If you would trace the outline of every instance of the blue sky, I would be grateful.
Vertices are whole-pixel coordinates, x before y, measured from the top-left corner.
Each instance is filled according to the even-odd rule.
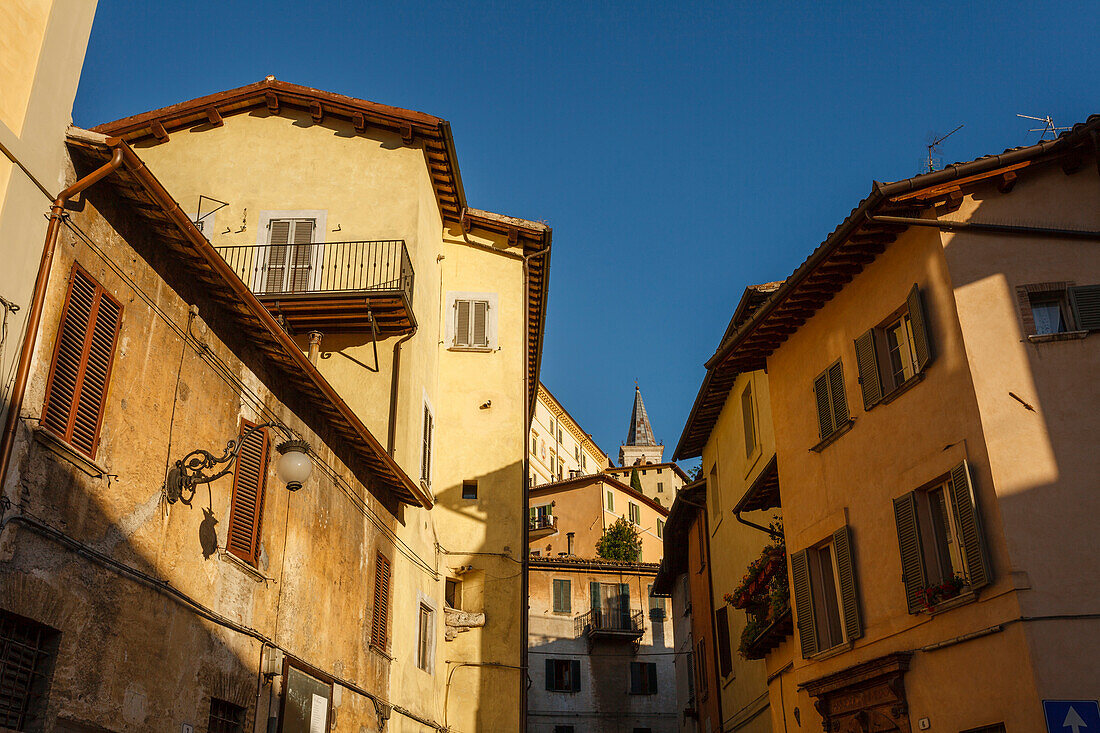
[[[929,136],[966,124],[943,145],[942,162],[966,160],[1039,139],[1016,114],[1049,115],[1065,126],[1098,112],[1100,15],[1094,3],[667,3],[339,3],[127,2],[100,0],[74,111],[74,122],[87,126],[259,80],[267,76],[434,114],[451,121],[469,205],[551,223],[555,237],[542,379],[606,451],[615,454],[626,433],[635,379],[639,381],[657,435],[672,453],[712,352],[746,284],[786,277],[870,190],[872,179],[896,180],[920,173]]]

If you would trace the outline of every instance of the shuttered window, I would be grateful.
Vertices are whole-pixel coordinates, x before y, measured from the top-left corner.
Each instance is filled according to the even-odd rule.
[[[862,635],[862,627],[858,604],[858,590],[853,561],[850,529],[846,526],[835,532],[829,542],[791,554],[791,581],[796,623],[802,654],[806,658],[846,642],[851,642]]]
[[[553,579],[553,611],[556,613],[571,613],[571,581],[568,579]]]
[[[235,467],[230,513],[229,528],[226,542],[228,551],[246,562],[254,565],[258,562],[267,470],[267,459],[269,451],[269,437],[266,428],[252,432],[242,440]],[[241,435],[254,424],[241,420]]]
[[[481,348],[487,348],[489,344],[489,302],[482,300],[456,300],[454,304],[455,312],[455,335],[453,347]]]
[[[384,653],[386,652],[388,639],[388,624],[390,592],[391,564],[387,557],[379,552],[376,557],[376,566],[371,633],[371,645]]]
[[[1079,330],[1093,331],[1100,330],[1100,285],[1093,285],[1089,286],[1072,287],[1067,290],[1070,305],[1075,323],[1075,327]]]
[[[992,577],[984,545],[976,500],[967,462],[963,461],[954,468],[944,482],[894,499],[894,510],[907,608],[911,614],[930,609],[964,590],[975,590],[988,584]]]
[[[855,342],[858,374],[865,410],[869,410],[923,372],[932,359],[932,345],[929,337],[922,296],[918,286],[914,284],[907,297],[905,305],[889,319],[861,335]]]
[[[830,437],[849,422],[849,413],[844,386],[842,362],[838,360],[817,376],[814,381],[814,389],[819,425],[819,438],[824,440]]]
[[[311,274],[314,249],[312,245],[315,223],[314,219],[283,219],[269,222],[269,243],[266,253],[266,263],[267,267],[263,283],[262,292],[303,292],[311,289]]]
[[[629,521],[636,525],[640,525],[640,507],[637,503],[630,502],[628,507]]]
[[[434,435],[434,417],[429,406],[425,403],[423,413],[422,436],[422,447],[421,480],[426,486],[431,487],[431,477],[432,459]]]
[[[732,673],[732,654],[730,636],[730,629],[727,606],[724,605],[715,612],[716,640],[720,674],[724,679]]]
[[[756,447],[754,404],[752,389],[751,384],[746,386],[741,396],[744,435],[746,456],[751,456]]]
[[[696,667],[698,674],[698,691],[700,700],[706,700],[708,693],[707,657],[706,652],[705,639],[701,639],[697,642],[696,649]]]
[[[546,679],[545,684],[547,691],[564,692],[575,692],[580,691],[580,661],[565,659],[547,659],[545,663]]]
[[[122,314],[122,305],[85,271],[78,266],[73,266],[47,383],[46,397],[41,424],[85,456],[93,459],[97,448],[107,392]]]
[[[656,663],[650,662],[630,662],[630,694],[641,695],[651,695],[657,693]]]

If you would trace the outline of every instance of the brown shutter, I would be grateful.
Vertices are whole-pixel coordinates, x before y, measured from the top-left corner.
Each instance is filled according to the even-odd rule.
[[[423,418],[422,467],[421,478],[425,483],[430,485],[431,473],[432,445],[434,428],[433,421],[433,417],[427,405],[425,404]]]
[[[470,331],[470,310],[471,302],[467,300],[458,300],[455,304],[456,311],[455,316],[455,346],[471,346]]]
[[[846,640],[850,642],[862,636],[862,626],[858,603],[857,585],[854,567],[851,536],[851,530],[847,525],[834,532],[833,541],[838,573],[839,599],[843,616]]]
[[[817,412],[819,420],[819,435],[822,440],[829,437],[835,430],[831,401],[829,397],[828,382],[828,369],[816,377],[814,383],[814,389],[817,407]]]
[[[287,220],[274,220],[269,223],[269,244],[267,248],[267,270],[263,282],[262,292],[283,292],[285,287],[285,277],[288,260],[288,244],[290,240],[290,230],[291,222]]]
[[[874,333],[874,329],[870,329],[854,341],[857,361],[858,377],[861,388],[865,410],[869,410],[881,401],[883,394],[883,389],[880,374],[878,369]]]
[[[810,577],[806,550],[802,550],[791,555],[791,580],[796,621],[803,659],[807,658],[817,652],[817,637],[813,614]]]
[[[248,563],[256,564],[259,557],[260,536],[265,492],[269,438],[266,428],[250,433],[242,442],[235,466],[228,533],[226,543],[227,550]],[[242,420],[241,433],[254,425],[250,422]]]
[[[488,347],[487,320],[487,313],[489,304],[485,301],[474,301],[472,304],[472,346],[481,347]]]
[[[932,358],[932,352],[923,305],[923,300],[918,286],[914,284],[908,296],[907,301],[914,343],[913,345],[916,358],[916,372],[922,371]]]
[[[313,252],[312,242],[315,223],[311,220],[295,220],[292,241],[293,246],[289,264],[291,271],[289,286],[288,290],[295,292],[310,291],[310,276]]]
[[[844,385],[842,364],[839,360],[827,369],[834,429],[838,429],[849,421],[849,413]]]
[[[1090,285],[1092,286],[1074,287],[1068,288],[1068,295],[1074,320],[1074,329],[1091,331],[1100,330],[1100,285]]]
[[[121,320],[122,306],[79,266],[73,267],[48,379],[42,424],[89,458],[93,458],[97,447],[111,369]]]
[[[746,387],[742,393],[741,405],[742,409],[745,449],[746,447],[746,456],[750,456],[754,450],[756,442],[755,433],[755,423],[753,417],[753,395],[750,383]]]
[[[376,557],[376,572],[374,594],[374,605],[372,617],[371,645],[384,652],[386,651],[388,636],[388,625],[390,573],[390,562],[383,554],[378,553]]]
[[[971,589],[977,589],[988,584],[991,579],[991,572],[984,548],[980,521],[976,504],[976,499],[970,477],[968,463],[964,460],[951,471],[951,495],[961,546],[964,552],[967,577]]]
[[[902,580],[904,585],[908,610],[910,614],[919,612],[923,606],[922,597],[926,582],[920,534],[917,522],[915,494],[911,492],[893,500],[902,571]]]
[[[715,620],[717,636],[717,645],[721,677],[728,677],[732,671],[732,658],[730,638],[730,631],[727,606],[724,605],[715,612]]]
[[[580,678],[580,661],[575,659],[570,660],[570,669],[571,687],[572,691],[580,691],[581,687]]]

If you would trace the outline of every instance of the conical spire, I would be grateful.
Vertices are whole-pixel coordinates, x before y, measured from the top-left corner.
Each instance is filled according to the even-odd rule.
[[[636,384],[634,401],[630,424],[626,441],[624,445],[633,446],[657,446],[654,435],[640,392],[640,388]]]

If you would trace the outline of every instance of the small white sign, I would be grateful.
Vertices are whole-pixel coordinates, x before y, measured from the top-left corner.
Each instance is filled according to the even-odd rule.
[[[327,722],[328,702],[327,698],[313,694],[311,712],[309,733],[327,733]]]

